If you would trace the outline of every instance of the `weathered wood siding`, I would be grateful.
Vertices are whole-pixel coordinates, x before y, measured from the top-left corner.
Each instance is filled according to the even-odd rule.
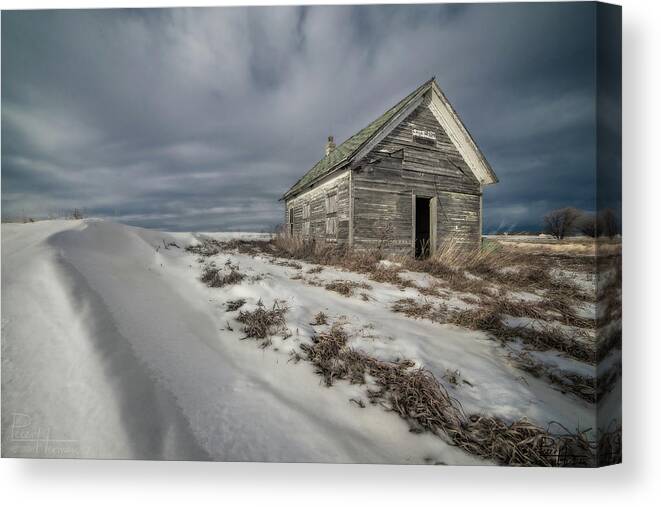
[[[285,207],[285,224],[289,229],[289,210],[294,209],[294,235],[301,236],[310,239],[314,238],[318,241],[336,242],[340,244],[348,243],[349,236],[349,221],[350,217],[349,200],[350,191],[349,187],[350,179],[348,170],[344,170],[341,174],[332,176],[322,181],[309,190],[287,201]],[[336,212],[328,214],[326,208],[326,201],[327,195],[337,194]],[[337,222],[337,229],[335,234],[326,234],[326,218],[335,218]],[[304,234],[304,223],[309,220],[304,218],[304,207],[308,203],[310,207],[309,234]]]
[[[354,208],[354,222],[353,243],[356,248],[367,248],[382,242],[389,244],[389,251],[413,254],[413,195],[438,198],[437,213],[437,245],[450,238],[470,248],[479,246],[481,233],[480,228],[480,213],[481,187],[471,171],[430,110],[425,102],[376,146],[366,158],[364,164],[354,171],[352,177]],[[437,140],[432,144],[423,143],[413,138],[413,129],[433,131]]]

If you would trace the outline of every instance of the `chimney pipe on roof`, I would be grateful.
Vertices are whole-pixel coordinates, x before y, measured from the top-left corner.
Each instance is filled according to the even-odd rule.
[[[336,146],[334,142],[334,137],[332,136],[328,136],[328,141],[326,144],[325,152],[327,156],[336,148]]]

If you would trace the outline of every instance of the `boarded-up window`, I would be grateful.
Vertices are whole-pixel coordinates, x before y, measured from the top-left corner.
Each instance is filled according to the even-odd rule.
[[[309,236],[310,232],[310,203],[308,202],[303,204],[302,210],[303,214],[302,233],[305,236]]]
[[[336,213],[337,209],[337,193],[332,193],[334,194],[328,194],[326,197],[326,213],[328,214],[332,213]]]
[[[333,236],[334,238],[337,234],[337,217],[333,216],[334,217],[327,217],[326,220],[326,234],[329,236]]]

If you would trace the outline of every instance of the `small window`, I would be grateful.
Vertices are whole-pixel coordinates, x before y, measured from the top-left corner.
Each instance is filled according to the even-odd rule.
[[[290,237],[291,236],[293,236],[294,230],[294,211],[293,207],[289,209],[289,225],[288,229]]]
[[[327,217],[326,220],[326,235],[335,237],[337,234],[337,217]]]
[[[337,194],[335,193],[333,194],[328,194],[326,197],[326,213],[328,214],[332,213],[336,213],[337,209]]]
[[[308,202],[303,204],[302,209],[303,220],[302,225],[302,234],[307,237],[310,233],[310,203]]]

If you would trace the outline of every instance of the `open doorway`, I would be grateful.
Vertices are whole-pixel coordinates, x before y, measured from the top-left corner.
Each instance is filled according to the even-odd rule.
[[[420,197],[416,196],[415,201],[415,254],[416,258],[428,257],[430,252],[431,238],[430,204],[431,199],[427,197]]]

